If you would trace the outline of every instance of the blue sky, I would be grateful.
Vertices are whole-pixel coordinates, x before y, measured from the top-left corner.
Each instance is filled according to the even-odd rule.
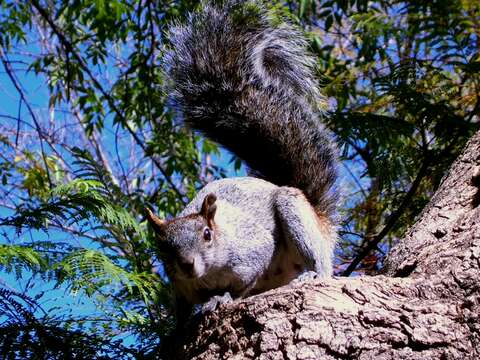
[[[27,294],[33,298],[37,298],[43,309],[59,317],[72,318],[88,316],[93,317],[102,315],[92,300],[82,292],[73,294],[66,283],[55,288],[55,282],[43,279],[38,275],[32,278],[32,274],[28,271],[24,271],[19,279],[15,274],[2,271],[0,275],[0,286],[12,289],[18,292]],[[36,115],[46,127],[49,121],[58,121],[66,114],[61,110],[50,113],[48,103],[50,94],[45,79],[32,71],[26,72],[26,65],[17,61],[26,62],[32,61],[30,57],[9,54],[10,60],[14,60],[11,65],[16,71],[15,73],[27,99]],[[0,104],[0,126],[11,128],[16,122],[15,118],[19,117],[25,122],[33,126],[32,118],[24,104],[19,108],[20,96],[2,65],[0,71],[0,95],[3,100]],[[28,244],[39,241],[65,242],[77,246],[97,249],[99,245],[90,240],[73,236],[61,231],[51,230],[47,232],[31,230],[26,231],[21,234],[17,234],[14,228],[4,228],[0,231],[6,231],[6,236],[0,238],[0,243]],[[37,53],[38,49],[35,44],[16,48],[18,52],[23,51],[27,53]],[[0,219],[13,214],[12,210],[0,206]],[[132,343],[134,338],[126,337],[126,343]],[[23,123],[20,130],[28,129],[27,125]],[[106,129],[105,134],[112,133],[111,129]],[[39,148],[31,148],[30,151],[39,151]],[[51,152],[47,147],[47,154]],[[43,315],[38,311],[39,316]]]

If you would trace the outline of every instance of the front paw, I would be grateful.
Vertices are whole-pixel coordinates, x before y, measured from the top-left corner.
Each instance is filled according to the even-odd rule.
[[[217,309],[218,306],[222,304],[228,303],[234,300],[232,298],[230,294],[231,293],[226,292],[223,296],[213,296],[210,300],[203,304],[201,310],[202,314],[207,314],[212,312]]]
[[[293,284],[298,284],[298,283],[312,280],[319,279],[320,277],[320,276],[317,272],[313,271],[306,271],[302,273],[290,283]]]

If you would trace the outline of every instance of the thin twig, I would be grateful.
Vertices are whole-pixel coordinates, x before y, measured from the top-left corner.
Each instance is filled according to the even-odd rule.
[[[19,101],[18,111],[17,116],[17,126],[15,140],[15,146],[18,146],[18,143],[20,131],[20,127],[21,121],[20,122],[21,114],[22,104],[23,102],[22,97]]]
[[[117,161],[119,165],[125,185],[125,189],[128,195],[130,195],[129,187],[129,183],[123,164],[120,155],[118,145],[118,133],[120,126],[120,124],[118,124],[116,129],[115,132],[115,142],[114,140],[115,146],[115,150],[117,158]]]
[[[27,100],[24,93],[17,80],[8,61],[7,60],[3,48],[0,48],[0,56],[6,72],[15,88],[16,88],[22,100],[25,104],[33,120],[39,137],[41,149],[42,157],[44,163],[48,181],[51,189],[53,185],[47,160],[43,142],[45,138],[37,118],[33,110]]]

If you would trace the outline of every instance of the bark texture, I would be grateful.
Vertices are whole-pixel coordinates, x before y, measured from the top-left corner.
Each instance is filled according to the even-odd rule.
[[[223,306],[216,312],[199,320],[182,343],[174,348],[175,358],[200,359],[398,359],[480,359],[480,131],[470,141],[463,155],[454,163],[431,201],[407,235],[390,253],[382,276],[328,279],[294,284]]]

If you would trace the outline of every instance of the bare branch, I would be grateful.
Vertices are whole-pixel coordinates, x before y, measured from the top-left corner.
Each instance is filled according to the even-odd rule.
[[[425,159],[412,184],[409,190],[403,199],[402,202],[395,212],[389,217],[387,222],[383,229],[368,242],[361,252],[357,254],[357,255],[342,274],[344,276],[349,276],[356,268],[361,261],[374,249],[396,224],[408,206],[419,187],[423,179],[426,175],[431,162],[430,158],[425,158]]]
[[[0,48],[0,57],[6,71],[6,72],[12,83],[18,92],[22,100],[25,104],[34,122],[40,141],[41,151],[46,173],[50,187],[54,186],[53,185],[48,164],[45,151],[43,142],[45,139],[45,137],[39,123],[37,118],[33,110],[27,100],[24,93],[17,80],[8,61],[4,52],[3,48]]]

